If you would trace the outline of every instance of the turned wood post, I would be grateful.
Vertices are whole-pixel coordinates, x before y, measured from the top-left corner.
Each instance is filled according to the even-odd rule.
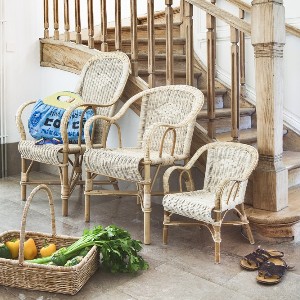
[[[288,175],[287,170],[282,162],[283,144],[283,101],[284,97],[283,78],[283,50],[285,42],[285,12],[282,0],[253,0],[251,20],[252,44],[254,46],[256,74],[256,102],[257,124],[257,143],[259,154],[259,163],[254,175],[253,196],[253,207],[273,211],[278,211],[288,206]]]
[[[131,59],[132,75],[135,77],[139,76],[138,75],[138,52],[137,33],[137,0],[132,0],[130,1],[131,15],[131,27],[130,31],[131,45]]]
[[[174,84],[174,73],[173,69],[174,65],[173,48],[173,10],[172,6],[173,4],[173,0],[165,0],[166,7],[165,11],[166,19],[166,85],[170,85]]]
[[[186,45],[186,84],[189,85],[193,86],[194,84],[194,60],[193,39],[193,5],[187,2],[185,2],[185,7],[184,11],[185,15],[184,22],[185,29]]]
[[[122,33],[121,16],[121,0],[116,0],[115,3],[115,48],[117,51],[121,51],[122,49],[122,38],[121,40]]]
[[[148,0],[147,3],[147,16],[148,36],[148,71],[149,75],[148,78],[148,82],[149,88],[155,87],[155,44],[154,23],[154,0]]]
[[[245,33],[241,31],[240,32],[240,92],[242,96],[244,96],[246,95],[245,78]],[[245,16],[245,11],[241,9],[239,9],[239,15],[240,19],[244,20]]]
[[[59,19],[58,4],[58,0],[53,0],[53,10],[54,26],[54,38],[55,40],[59,40]]]
[[[106,0],[101,0],[101,51],[107,52],[108,51],[107,34],[107,13],[106,4]]]
[[[70,31],[69,13],[69,0],[64,0],[64,21],[65,37],[65,41],[70,41],[70,34],[69,29]]]
[[[231,133],[232,141],[238,142],[239,138],[240,116],[240,96],[239,75],[239,44],[238,46],[239,38],[239,31],[235,28],[231,27]]]
[[[80,0],[75,0],[75,21],[76,39],[76,44],[80,44],[82,43],[81,32],[81,24],[80,7]]]
[[[44,0],[44,38],[49,38],[49,5],[48,0]]]
[[[215,116],[215,73],[216,51],[216,19],[211,14],[207,14],[206,18],[207,38],[207,105],[208,127],[208,135],[211,139],[215,137],[215,128],[214,124]],[[216,0],[211,0],[211,4],[216,4]]]

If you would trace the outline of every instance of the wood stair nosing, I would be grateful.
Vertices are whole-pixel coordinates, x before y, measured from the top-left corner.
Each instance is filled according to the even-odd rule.
[[[173,55],[174,61],[182,61],[182,62],[186,61],[186,55],[184,54],[175,54]],[[155,60],[158,61],[165,61],[166,59],[166,54],[162,53],[158,54],[156,52],[155,56]],[[141,61],[147,61],[148,59],[148,55],[145,53],[139,53],[138,56],[138,60]],[[131,57],[131,53],[125,53],[127,54],[130,59]]]
[[[215,114],[216,118],[226,118],[231,116],[231,108],[221,108],[215,110]],[[240,115],[243,116],[247,115],[251,115],[255,112],[255,108],[240,108]],[[207,110],[205,109],[203,110],[201,110],[198,114],[197,119],[199,118],[203,119],[207,119]]]
[[[186,73],[185,71],[181,71],[175,70],[174,73],[174,77],[186,78]],[[157,76],[165,76],[166,74],[166,70],[155,70],[154,74]],[[139,76],[147,76],[149,75],[148,70],[143,70],[139,69],[138,72]],[[202,73],[200,72],[194,72],[194,77],[197,78],[201,77]]]

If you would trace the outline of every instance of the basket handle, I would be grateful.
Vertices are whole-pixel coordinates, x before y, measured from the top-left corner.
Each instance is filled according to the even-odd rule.
[[[46,184],[41,184],[34,188],[30,194],[27,200],[23,211],[21,227],[20,236],[19,258],[19,265],[22,265],[24,261],[24,251],[25,233],[25,229],[27,216],[30,204],[32,200],[36,193],[40,190],[45,190],[47,194],[49,202],[51,217],[52,231],[52,235],[55,239],[56,235],[55,214],[54,209],[53,199],[51,191],[48,186],[44,185]]]

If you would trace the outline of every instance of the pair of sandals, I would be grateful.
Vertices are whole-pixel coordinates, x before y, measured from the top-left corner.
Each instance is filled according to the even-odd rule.
[[[258,274],[256,278],[257,282],[264,284],[275,284],[279,283],[282,279],[284,275],[287,270],[291,270],[293,267],[288,266],[282,258],[285,254],[283,252],[275,250],[266,250],[259,248],[253,252],[245,256],[240,262],[240,266],[245,269],[251,271],[258,270]]]

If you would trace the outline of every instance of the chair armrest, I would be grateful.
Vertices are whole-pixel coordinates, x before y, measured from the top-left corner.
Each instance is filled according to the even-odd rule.
[[[229,178],[221,181],[221,182],[217,188],[216,192],[215,205],[215,210],[217,211],[221,211],[222,209],[222,204],[221,200],[223,196],[223,194],[227,186],[228,187],[231,183],[232,185],[230,189],[229,194],[226,203],[227,205],[229,201],[233,192],[234,191],[233,201],[234,199],[235,201],[240,184],[245,181],[249,179],[247,178]],[[236,186],[236,188],[234,192],[235,186]]]
[[[107,127],[110,125],[114,125],[116,126],[118,131],[119,147],[122,148],[122,141],[121,130],[119,124],[115,122],[114,118],[98,115],[95,116],[91,117],[86,123],[84,127],[84,135],[87,149],[88,149],[92,148],[93,145],[92,144],[91,138],[89,133],[90,127],[96,120],[101,120],[106,121],[108,125]],[[102,144],[105,149],[106,146],[106,142],[108,134],[108,130],[104,130],[102,139]]]
[[[164,193],[165,195],[169,193],[170,193],[169,181],[170,177],[173,172],[173,171],[178,170],[176,171],[181,171],[180,174],[184,174],[183,173],[188,171],[190,169],[185,166],[184,167],[180,166],[173,166],[169,168],[165,171],[165,172],[163,176],[163,183]],[[179,182],[181,183],[181,176],[180,175]],[[180,190],[182,190],[181,188],[181,184],[180,185]]]
[[[22,119],[22,114],[25,108],[30,105],[37,102],[37,100],[31,100],[21,105],[18,109],[16,113],[16,124],[22,140],[26,140],[26,134],[24,125]]]

